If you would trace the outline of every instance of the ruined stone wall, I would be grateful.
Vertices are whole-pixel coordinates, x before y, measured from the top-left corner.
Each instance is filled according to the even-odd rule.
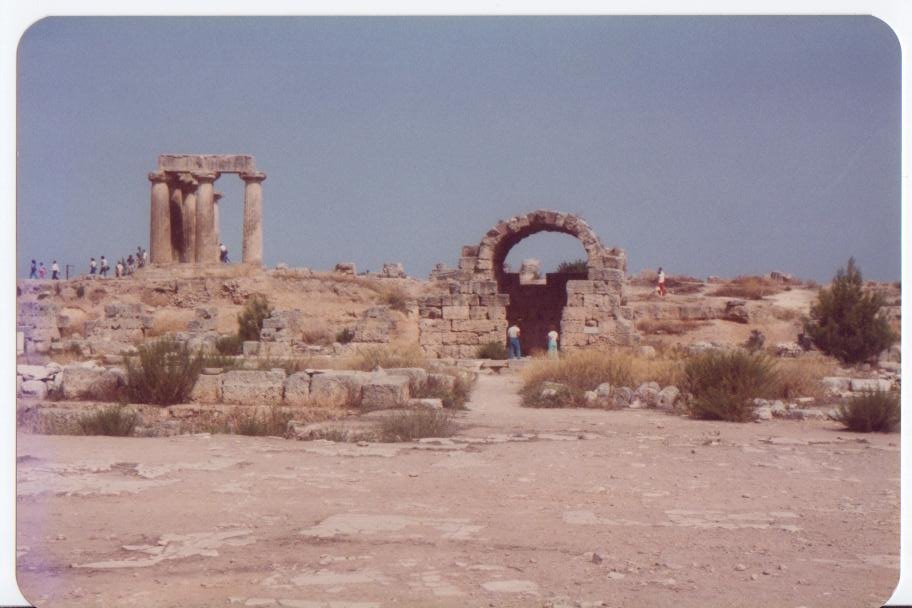
[[[567,278],[565,284],[566,301],[560,312],[561,348],[569,349],[592,345],[634,345],[640,340],[633,323],[633,312],[626,300],[626,252],[617,248],[606,249],[585,221],[575,215],[547,210],[539,210],[501,222],[487,233],[478,246],[463,246],[457,273],[447,283],[449,294],[419,298],[420,344],[429,357],[475,357],[480,344],[491,342],[505,343],[507,326],[534,308],[534,304],[519,300],[535,295],[516,288],[513,279],[502,269],[509,250],[521,240],[541,231],[561,232],[579,239],[587,253],[587,269],[585,278]],[[538,318],[526,328],[523,321],[518,321],[523,336],[542,333]],[[540,291],[548,306],[561,305],[550,302],[554,292]],[[561,283],[564,279],[549,275],[549,280]]]

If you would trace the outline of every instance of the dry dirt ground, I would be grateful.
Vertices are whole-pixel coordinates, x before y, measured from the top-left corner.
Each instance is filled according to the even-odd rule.
[[[456,438],[412,444],[353,445],[220,435],[164,438],[61,437],[20,434],[18,444],[18,581],[25,596],[38,606],[262,606],[320,608],[511,606],[845,607],[878,606],[889,596],[898,578],[899,492],[899,435],[853,435],[829,421],[789,421],[741,424],[696,421],[656,411],[532,410],[519,408],[518,376],[481,376]]]

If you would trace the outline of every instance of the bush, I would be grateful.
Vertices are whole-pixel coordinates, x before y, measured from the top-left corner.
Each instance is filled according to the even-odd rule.
[[[429,437],[448,437],[453,435],[457,429],[450,413],[437,410],[413,410],[394,414],[385,417],[381,420],[379,432],[379,440],[385,442],[400,442]]]
[[[229,429],[239,435],[252,436],[286,436],[288,422],[294,418],[292,411],[282,409],[276,406],[271,406],[268,412],[259,417],[255,411],[251,413],[243,412],[240,408],[236,408],[229,417],[227,424]]]
[[[138,366],[132,357],[126,358],[127,385],[129,395],[133,402],[169,405],[186,401],[203,367],[203,358],[201,353],[192,354],[188,346],[171,339],[163,339],[151,344],[140,346],[138,350]]]
[[[345,328],[336,333],[335,341],[344,344],[350,343],[354,338],[355,334],[353,330],[349,328]]]
[[[430,377],[413,391],[413,398],[435,398],[440,399],[444,408],[449,409],[464,409],[472,388],[472,380],[466,373],[452,373],[454,380],[452,388],[445,384],[435,377]]]
[[[403,313],[407,313],[408,309],[408,296],[403,290],[396,288],[386,288],[380,292],[380,302],[388,306],[391,310],[396,310]]]
[[[272,309],[266,297],[259,294],[255,294],[248,299],[238,317],[238,337],[241,342],[246,341],[259,341],[264,319],[270,316]]]
[[[137,413],[122,406],[112,406],[97,411],[91,414],[84,415],[79,418],[77,423],[81,434],[88,435],[127,436],[132,435],[139,420]]]
[[[756,352],[763,349],[765,342],[765,335],[759,330],[752,330],[750,335],[744,345],[747,350],[751,352]]]
[[[227,336],[222,336],[217,339],[215,345],[216,350],[219,354],[228,356],[241,355],[243,351],[243,342],[239,335],[229,335]]]
[[[501,342],[490,341],[479,346],[476,353],[476,357],[481,359],[504,360],[508,359],[508,351],[506,346]]]
[[[860,432],[891,432],[898,429],[900,421],[900,402],[898,393],[884,391],[868,392],[852,398],[846,403],[838,405],[836,419],[846,425],[849,430]]]
[[[744,351],[718,352],[711,351],[697,356],[686,362],[684,369],[683,391],[689,395],[688,407],[691,417],[741,422],[753,419],[753,399],[769,395],[775,383],[776,375],[773,362],[765,355],[748,353]]]
[[[812,305],[809,318],[804,325],[805,333],[820,350],[846,363],[856,363],[870,360],[895,342],[896,336],[880,311],[884,303],[882,296],[875,292],[864,292],[861,271],[856,267],[854,259],[850,257],[846,269],[839,269],[830,287],[819,290],[817,302]]]
[[[85,294],[85,286],[80,284],[76,286],[75,292],[77,297],[80,298],[84,298]]]
[[[333,336],[327,328],[315,324],[311,324],[301,330],[301,338],[303,342],[307,344],[325,346],[331,344],[333,340]]]
[[[649,319],[643,319],[636,323],[637,330],[646,335],[681,335],[708,325],[708,322],[697,320],[671,320]]]
[[[572,261],[564,261],[559,264],[557,268],[558,273],[588,273],[588,264],[586,260],[581,259],[577,259]]]
[[[709,294],[713,296],[720,296],[759,300],[766,296],[775,294],[782,291],[782,287],[768,278],[756,276],[739,276],[728,283],[719,287]]]

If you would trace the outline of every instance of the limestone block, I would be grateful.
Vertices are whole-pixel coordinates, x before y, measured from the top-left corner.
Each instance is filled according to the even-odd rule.
[[[472,257],[461,257],[459,261],[458,268],[461,270],[473,270],[475,267],[478,258]]]
[[[47,384],[44,381],[38,380],[28,380],[22,382],[19,390],[24,398],[46,399],[48,392]]]
[[[123,370],[109,370],[99,366],[82,364],[65,365],[62,371],[61,390],[64,399],[68,400],[91,399],[99,395],[107,395],[124,385]]]
[[[442,316],[442,312],[439,306],[433,307],[419,306],[418,309],[419,314],[419,318],[424,319],[440,319]]]
[[[284,371],[232,370],[223,375],[222,382],[222,402],[230,404],[278,404],[282,401],[285,375]]]
[[[489,259],[478,259],[475,266],[475,269],[484,271],[488,271],[493,270],[493,261]]]
[[[822,377],[821,382],[827,391],[833,393],[837,393],[851,390],[851,379],[847,377]]]
[[[45,380],[50,378],[53,374],[51,370],[47,367],[42,365],[23,365],[16,365],[16,371],[18,375],[22,376],[23,381],[36,380]]]
[[[484,321],[488,320],[488,307],[480,306],[474,306],[470,308],[470,320],[477,321]]]
[[[242,344],[242,352],[244,356],[254,356],[258,355],[260,346],[260,341],[244,341]]]
[[[449,392],[453,390],[455,386],[456,378],[450,374],[440,373],[428,373],[427,378],[428,382],[444,391]]]
[[[476,257],[478,254],[479,247],[476,245],[464,245],[461,250],[461,257]]]
[[[582,307],[565,306],[562,313],[562,320],[567,321],[584,321],[587,317],[588,310],[586,308]]]
[[[680,396],[680,390],[674,386],[668,386],[658,392],[656,405],[661,408],[668,409],[673,409]]]
[[[384,372],[390,375],[399,375],[408,377],[410,382],[409,386],[413,393],[418,387],[419,387],[425,384],[428,378],[428,373],[426,369],[415,367],[411,367],[409,368],[393,368],[385,369]]]
[[[595,268],[588,271],[588,278],[591,280],[600,280],[618,283],[625,281],[625,275],[622,270],[615,268]]]
[[[406,406],[410,409],[421,409],[436,410],[443,409],[442,399],[437,398],[412,398],[407,401]]]
[[[453,332],[466,332],[485,333],[494,331],[498,326],[497,322],[484,320],[454,320],[452,326]]]
[[[355,407],[360,404],[363,385],[371,375],[365,372],[349,371],[327,371],[322,373],[315,373],[311,379],[310,390],[310,398],[315,404],[337,407]]]
[[[635,397],[638,398],[648,406],[651,407],[655,407],[658,403],[659,388],[656,382],[648,382],[640,385],[635,392]]]
[[[568,294],[590,294],[595,293],[594,284],[592,281],[586,280],[577,280],[568,280],[566,284],[566,289]]]
[[[443,318],[447,319],[469,320],[469,306],[443,306],[442,309]]]
[[[494,305],[486,307],[487,313],[487,319],[494,321],[506,321],[506,314],[507,310],[506,307]]]
[[[143,304],[117,303],[110,303],[105,305],[104,309],[105,315],[108,318],[130,316],[135,316],[137,317],[143,313]]]
[[[891,384],[889,380],[881,379],[869,379],[853,378],[850,382],[850,390],[854,392],[879,391],[889,391],[891,387]]]
[[[419,297],[417,300],[418,305],[421,307],[437,307],[439,308],[442,304],[442,299],[440,295],[436,296],[429,296]]]
[[[390,323],[381,321],[361,321],[355,325],[353,341],[358,342],[384,343],[389,341],[390,337]]]
[[[419,319],[419,329],[423,332],[448,332],[452,329],[450,320],[444,319]]]
[[[190,400],[195,403],[200,403],[213,404],[222,402],[222,393],[221,389],[222,381],[222,374],[217,374],[213,375],[207,374],[201,374],[198,378],[190,394]]]
[[[361,405],[364,410],[390,409],[401,406],[409,399],[409,377],[402,375],[376,374],[363,385]]]
[[[739,323],[748,323],[750,319],[746,301],[742,300],[731,300],[726,302],[725,309],[722,319],[732,321]]]
[[[496,281],[471,281],[469,288],[471,293],[479,295],[495,295],[497,292],[497,285]]]
[[[285,379],[284,392],[284,399],[286,404],[299,406],[308,404],[310,400],[310,388],[311,378],[309,374],[305,372],[297,372],[290,375]]]

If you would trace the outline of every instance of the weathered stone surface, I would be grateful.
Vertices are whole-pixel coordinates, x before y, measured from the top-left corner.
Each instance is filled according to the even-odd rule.
[[[891,387],[890,381],[883,379],[869,379],[853,378],[850,382],[850,389],[854,392],[877,391],[888,391]]]
[[[47,385],[44,381],[38,380],[28,380],[22,382],[19,391],[23,397],[41,399],[47,398],[48,390]]]
[[[821,382],[827,391],[835,393],[851,390],[851,378],[845,377],[822,377]]]
[[[93,399],[106,396],[125,384],[122,370],[109,369],[91,364],[74,364],[65,366],[62,371],[61,388],[62,396],[68,400]]]
[[[222,385],[222,402],[230,404],[278,404],[282,402],[285,376],[284,371],[232,370],[223,374]]]
[[[362,386],[371,375],[367,373],[354,371],[330,371],[317,373],[312,376],[310,387],[310,397],[314,403],[325,406],[340,407],[357,407],[361,401]]]
[[[297,372],[290,375],[285,379],[284,394],[285,403],[289,405],[305,405],[309,403],[310,399],[310,390],[311,378],[309,374],[305,372]]]
[[[222,383],[222,375],[201,374],[198,378],[190,394],[190,399],[192,402],[199,403],[213,404],[222,402],[222,393],[221,389]]]
[[[614,387],[611,392],[611,397],[615,404],[622,407],[629,406],[634,399],[634,390],[628,387]]]
[[[443,408],[442,400],[438,398],[409,398],[406,404],[409,409],[425,409],[438,410]]]
[[[675,406],[680,396],[680,390],[674,386],[667,386],[658,392],[656,405],[661,408],[666,409],[673,409]]]
[[[742,300],[731,300],[726,302],[725,306],[725,310],[723,318],[730,321],[747,324],[750,320],[750,317],[746,301]]]
[[[397,375],[409,377],[410,390],[414,391],[415,390],[426,383],[428,378],[428,373],[426,369],[415,367],[410,368],[389,368],[384,370],[384,372],[390,375]]]
[[[794,342],[785,342],[776,344],[776,355],[782,357],[798,357],[804,352],[801,346]]]
[[[42,365],[16,365],[16,372],[21,376],[24,381],[35,380],[46,380],[56,373],[47,367]]]
[[[389,409],[401,406],[409,399],[409,377],[402,375],[375,374],[363,385],[362,392],[361,407],[366,410]]]

